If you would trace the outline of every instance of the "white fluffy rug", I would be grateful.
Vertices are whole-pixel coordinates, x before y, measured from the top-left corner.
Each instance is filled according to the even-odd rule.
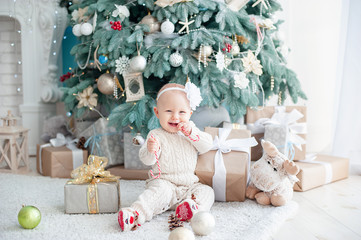
[[[0,239],[82,239],[123,239],[136,240],[147,239],[167,240],[170,233],[168,229],[168,217],[172,212],[168,211],[146,223],[134,232],[121,232],[117,220],[117,214],[80,214],[68,215],[64,213],[64,185],[67,179],[57,179],[40,176],[26,176],[0,173]],[[212,239],[216,240],[225,239],[236,239],[251,240],[269,239],[279,228],[285,220],[296,213],[298,206],[296,202],[292,202],[282,207],[261,206],[250,200],[243,202],[216,202],[211,210],[216,222],[216,227],[210,235],[203,237],[197,236],[196,239]],[[23,204],[37,206],[42,214],[41,222],[34,230],[25,230],[18,224],[17,215]],[[144,181],[134,181],[120,180],[121,202],[123,206],[129,206],[144,189]],[[185,227],[191,229],[190,225],[186,222]]]

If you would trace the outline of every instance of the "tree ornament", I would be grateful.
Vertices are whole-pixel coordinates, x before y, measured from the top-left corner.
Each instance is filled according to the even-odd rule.
[[[72,29],[73,34],[77,37],[78,37],[82,36],[81,29],[81,24],[75,24]]]
[[[192,231],[184,227],[181,227],[177,228],[170,233],[168,240],[195,240],[195,237]]]
[[[274,87],[274,76],[271,76],[270,90],[273,91]]]
[[[171,34],[173,33],[175,28],[174,24],[170,21],[168,20],[170,19],[166,19],[166,21],[164,21],[161,25],[161,32],[165,34]]]
[[[218,69],[222,72],[225,67],[225,57],[223,53],[222,53],[220,49],[219,49],[218,53],[215,55],[216,61],[216,65]]]
[[[248,72],[252,72],[257,75],[261,76],[263,72],[262,70],[262,66],[257,58],[252,52],[253,51],[249,50],[248,51],[247,57],[245,57],[241,59],[243,63],[243,67],[245,68],[245,72],[248,73]]]
[[[273,21],[271,19],[267,18],[267,19],[262,20],[260,24],[258,25],[261,27],[271,30],[275,29],[277,28],[273,25]]]
[[[93,93],[94,88],[93,90],[92,86],[90,86],[85,89],[84,89],[82,93],[80,93],[76,94],[76,97],[79,102],[77,106],[77,108],[88,107],[96,107],[97,105],[97,96],[99,96],[95,93]]]
[[[145,57],[141,55],[140,55],[133,57],[130,61],[130,68],[131,72],[143,72],[145,70],[147,62]]]
[[[40,223],[41,219],[41,213],[38,208],[37,208],[34,206],[24,206],[23,204],[23,206],[19,212],[18,215],[18,221],[21,226],[26,229],[32,229],[34,228]]]
[[[189,25],[193,23],[194,23],[195,20],[193,20],[189,22],[188,21],[188,16],[185,21],[186,22],[179,21],[179,24],[181,24],[184,26],[177,32],[180,33],[185,29],[186,29],[186,33],[189,34]]]
[[[149,26],[150,31],[145,33],[149,34],[152,33],[159,31],[160,27],[160,23],[156,20],[158,19],[149,14],[143,18],[140,22],[140,24],[144,24]]]
[[[176,52],[170,55],[169,61],[171,66],[175,67],[179,67],[183,63],[183,59],[182,55],[178,52],[178,49]]]
[[[249,42],[247,38],[243,36],[236,35],[237,42],[243,44],[248,44]]]
[[[158,1],[154,2],[154,4],[159,6],[163,8],[169,6],[171,6],[177,3],[183,2],[187,2],[192,1],[194,0],[156,0]]]
[[[125,73],[129,72],[130,65],[130,61],[128,57],[124,55],[125,56],[120,57],[119,59],[115,60],[116,69],[115,71],[119,73],[121,75]]]
[[[234,74],[234,78],[235,84],[234,82],[234,87],[239,87],[237,88],[243,89],[247,88],[249,84],[249,79],[246,78],[246,74],[243,72],[238,73]]]
[[[82,35],[88,36],[88,35],[92,34],[93,28],[91,24],[86,22],[86,23],[81,24],[81,28],[80,30]]]
[[[245,6],[249,1],[250,0],[226,0],[226,3],[229,9],[231,9],[233,11],[237,12]]]
[[[200,211],[193,216],[191,220],[191,224],[190,224],[194,232],[198,235],[205,236],[211,233],[213,230],[215,226],[215,220],[212,214],[208,212],[204,211]]]
[[[117,17],[119,17],[121,20],[122,21],[126,18],[130,16],[130,13],[127,7],[126,6],[114,4],[116,8],[112,13],[112,16],[116,18]]]
[[[235,41],[233,41],[231,52],[233,56],[238,55],[240,52],[240,48],[237,42]]]
[[[116,30],[120,31],[122,28],[121,22],[119,21],[114,21],[116,22],[110,21],[109,24],[110,24],[112,29],[115,30]]]
[[[262,4],[266,9],[268,9],[268,6],[271,7],[268,1],[269,0],[258,0],[251,6],[253,7],[257,6],[259,3],[263,3]]]
[[[113,94],[114,88],[114,79],[113,81],[114,75],[110,73],[105,73],[101,75],[97,81],[97,86],[100,92],[106,95],[110,95]]]
[[[123,77],[125,86],[125,90],[127,97],[125,102],[136,101],[142,98],[145,94],[144,89],[143,78],[142,73],[136,72],[138,73],[124,74]]]
[[[104,55],[100,55],[98,59],[101,65],[102,64],[106,64],[108,61],[108,57]]]

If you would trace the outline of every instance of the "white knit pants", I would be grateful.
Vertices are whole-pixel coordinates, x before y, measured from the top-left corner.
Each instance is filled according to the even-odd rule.
[[[215,200],[214,192],[212,188],[206,185],[200,183],[196,183],[192,185],[188,186],[178,186],[166,180],[160,179],[154,179],[147,183],[146,189],[131,206],[133,208],[140,214],[139,216],[138,223],[141,224],[152,219],[154,215],[160,214],[170,209],[174,209],[182,201],[186,199],[191,199],[193,193],[195,198],[194,202],[195,201],[198,205],[200,211],[209,211]]]

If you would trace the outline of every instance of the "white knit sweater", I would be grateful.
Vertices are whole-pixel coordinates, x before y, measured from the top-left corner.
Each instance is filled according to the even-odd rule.
[[[158,169],[154,153],[149,153],[147,149],[147,142],[151,135],[155,137],[160,145],[159,164],[160,162],[161,174],[160,179],[165,179],[177,185],[183,185],[188,186],[199,181],[198,177],[195,174],[195,170],[198,156],[198,152],[201,154],[210,150],[213,142],[211,135],[201,131],[195,126],[193,122],[191,122],[192,130],[190,137],[195,140],[197,134],[200,138],[199,141],[195,142],[182,134],[174,133],[170,133],[161,128],[150,131],[145,142],[141,148],[139,154],[140,160],[146,165],[152,165],[152,171],[156,177],[158,174]]]

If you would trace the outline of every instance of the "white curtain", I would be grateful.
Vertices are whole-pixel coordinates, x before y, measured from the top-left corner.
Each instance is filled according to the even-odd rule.
[[[345,34],[345,40],[341,41],[340,52],[340,57],[339,72],[337,80],[337,91],[335,95],[338,103],[335,119],[335,131],[332,151],[334,155],[348,157],[351,163],[351,170],[361,173],[361,86],[361,30],[360,26],[361,22],[361,1],[356,0],[343,1],[342,22],[342,27],[348,31],[340,31]]]

